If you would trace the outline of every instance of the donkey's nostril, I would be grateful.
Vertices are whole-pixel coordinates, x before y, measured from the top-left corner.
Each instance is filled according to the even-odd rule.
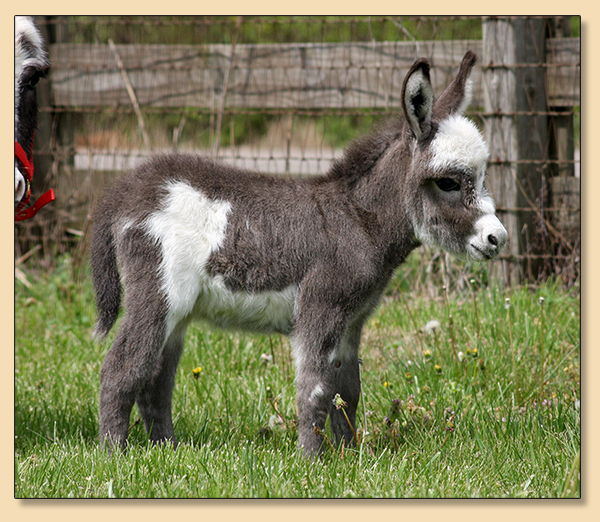
[[[488,238],[488,241],[491,245],[496,246],[498,245],[498,239],[493,234],[489,234],[487,240]]]

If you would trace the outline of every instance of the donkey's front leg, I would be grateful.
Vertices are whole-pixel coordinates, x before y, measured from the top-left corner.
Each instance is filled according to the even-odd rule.
[[[333,357],[332,369],[334,386],[333,390],[334,398],[338,393],[344,404],[337,404],[333,401],[329,404],[332,430],[336,445],[341,445],[343,440],[346,446],[356,443],[356,415],[361,389],[358,354],[362,327],[362,321],[346,331],[339,348]]]
[[[334,394],[334,371],[337,361],[336,357],[346,326],[347,316],[339,298],[332,292],[324,292],[324,285],[319,286],[319,292],[311,292],[312,288],[307,283],[299,300],[295,327],[292,336],[293,351],[297,370],[296,374],[299,445],[305,456],[314,456],[320,453],[324,440],[322,433]],[[334,306],[332,300],[339,305]]]
[[[327,351],[322,350],[323,344],[319,342],[309,344],[298,336],[294,336],[292,342],[296,365],[297,406],[298,410],[298,443],[305,456],[313,457],[320,454],[324,440],[321,433],[324,428],[333,395],[333,375]]]

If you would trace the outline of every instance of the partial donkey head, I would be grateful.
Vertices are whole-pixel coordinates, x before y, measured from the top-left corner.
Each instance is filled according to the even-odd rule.
[[[31,185],[34,170],[33,159],[33,140],[38,121],[38,108],[36,96],[36,87],[40,79],[47,75],[49,68],[47,56],[41,35],[36,27],[32,18],[27,16],[15,16],[15,60],[14,65],[15,79],[15,112],[14,116],[15,126],[15,191],[14,195],[15,209],[15,221],[22,221],[34,216],[40,208],[54,199],[53,191],[49,190],[39,198],[29,208],[25,209],[31,198]]]
[[[423,59],[416,61],[405,78],[402,93],[403,110],[406,121],[405,137],[411,157],[411,168],[405,191],[407,213],[416,237],[420,242],[437,245],[453,253],[466,255],[475,260],[484,260],[496,257],[507,242],[507,232],[496,216],[494,201],[488,196],[485,186],[486,163],[489,153],[487,146],[475,124],[463,115],[471,99],[472,88],[469,76],[477,58],[470,50],[464,57],[457,76],[435,103],[429,73],[429,63]]]

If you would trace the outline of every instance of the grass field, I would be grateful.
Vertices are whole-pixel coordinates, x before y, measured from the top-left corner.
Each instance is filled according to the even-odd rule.
[[[15,310],[15,498],[82,497],[579,497],[580,399],[580,302],[578,292],[549,282],[533,289],[485,286],[486,270],[479,268],[448,293],[441,287],[425,292],[420,284],[401,274],[420,272],[418,255],[393,282],[379,310],[364,329],[362,349],[363,396],[359,406],[358,443],[355,448],[327,448],[321,461],[311,462],[299,457],[296,447],[294,374],[287,338],[224,333],[199,324],[189,329],[174,396],[174,427],[180,443],[177,449],[149,446],[135,409],[132,415],[128,453],[109,457],[97,448],[99,371],[110,340],[98,346],[90,340],[95,314],[88,276],[76,283],[69,258],[63,259],[50,274],[27,272],[32,288],[16,283]]]

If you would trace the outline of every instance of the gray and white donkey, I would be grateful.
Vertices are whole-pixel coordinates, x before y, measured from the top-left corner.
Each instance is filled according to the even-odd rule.
[[[484,186],[488,149],[475,125],[462,115],[472,92],[468,78],[477,57],[471,52],[466,53],[457,77],[435,103],[426,59],[414,62],[401,87],[404,117],[353,143],[323,178],[298,180],[280,179],[233,168],[200,156],[181,154],[158,155],[119,180],[106,195],[95,213],[91,243],[91,265],[99,317],[95,335],[102,339],[117,320],[123,287],[125,314],[116,337],[102,365],[100,399],[100,440],[110,448],[125,447],[131,410],[136,401],[151,441],[175,441],[171,415],[172,390],[187,326],[194,317],[221,327],[291,335],[296,372],[299,444],[306,456],[320,453],[323,439],[316,428],[323,428],[329,413],[336,442],[352,443],[353,433],[345,417],[331,403],[337,393],[347,402],[347,415],[354,426],[360,392],[359,345],[363,324],[375,308],[396,267],[421,243],[436,244],[451,252],[482,261],[496,257],[508,239],[506,231],[495,215],[495,207]]]

